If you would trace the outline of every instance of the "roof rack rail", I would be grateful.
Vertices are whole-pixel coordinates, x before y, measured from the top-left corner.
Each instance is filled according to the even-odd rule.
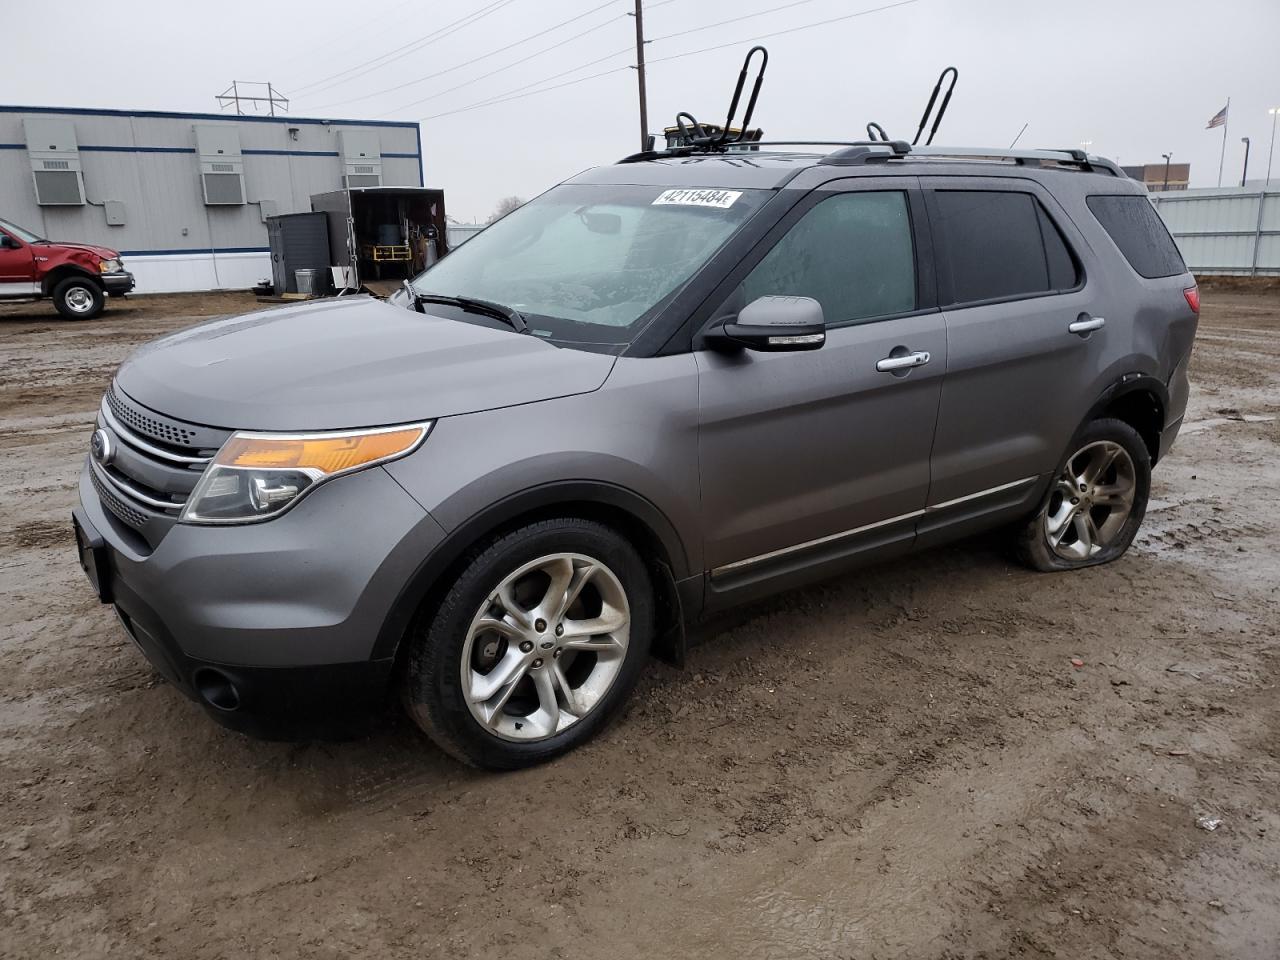
[[[1035,163],[1042,166],[1048,164],[1080,167],[1084,172],[1102,171],[1117,176],[1123,176],[1122,170],[1112,161],[1101,157],[1088,155],[1085,151],[1075,148],[1055,150],[1043,149],[972,148],[964,147],[926,147],[914,147],[911,152],[912,159],[936,160],[956,159],[961,160],[999,160],[1012,161],[1020,165]]]
[[[823,165],[840,166],[853,166],[905,157],[914,150],[908,142],[900,140],[870,140],[849,143],[823,157],[819,162]]]
[[[911,149],[909,144],[904,141],[861,140],[857,141],[835,140],[802,139],[798,140],[763,140],[750,142],[750,151],[745,153],[732,152],[710,152],[692,144],[657,150],[642,151],[622,158],[618,163],[629,163],[650,160],[695,157],[703,158],[732,159],[752,158],[757,148],[778,147],[805,147],[846,148],[865,151],[865,156],[882,159],[903,155]],[[834,164],[864,162],[855,159],[864,153],[850,153],[848,158],[833,160]],[[816,151],[806,151],[816,156],[823,156],[823,163],[829,157],[841,154],[842,150],[824,155]]]

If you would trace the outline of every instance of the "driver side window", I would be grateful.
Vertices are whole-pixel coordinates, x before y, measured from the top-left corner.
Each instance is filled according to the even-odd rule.
[[[812,297],[821,303],[827,323],[835,325],[910,312],[916,308],[916,280],[914,247],[906,194],[899,191],[841,193],[825,199],[809,210],[776,244],[743,281],[733,297],[741,306],[767,295]]]

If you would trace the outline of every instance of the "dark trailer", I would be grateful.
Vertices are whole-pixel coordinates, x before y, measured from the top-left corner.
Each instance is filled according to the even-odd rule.
[[[378,292],[386,292],[428,267],[447,252],[444,194],[442,190],[416,187],[365,187],[311,195],[311,210],[327,214],[332,263],[335,267],[334,285],[339,289],[380,288]]]

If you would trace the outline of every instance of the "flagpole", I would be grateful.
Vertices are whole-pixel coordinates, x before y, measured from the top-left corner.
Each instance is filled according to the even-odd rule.
[[[1223,127],[1223,137],[1220,161],[1220,167],[1218,181],[1218,187],[1221,188],[1223,171],[1225,159],[1225,148],[1227,140],[1227,133],[1229,125],[1229,112],[1230,98],[1228,98],[1225,113]]]

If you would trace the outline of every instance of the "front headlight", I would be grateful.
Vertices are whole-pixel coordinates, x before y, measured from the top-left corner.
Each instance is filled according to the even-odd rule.
[[[279,434],[239,432],[229,438],[203,474],[180,515],[181,523],[233,523],[267,519],[285,511],[314,487],[330,479],[405,456],[420,446],[430,429],[431,422],[368,430],[303,434]]]
[[[123,265],[120,259],[114,258],[112,259],[104,259],[99,262],[99,269],[102,274],[121,272],[123,269]]]

